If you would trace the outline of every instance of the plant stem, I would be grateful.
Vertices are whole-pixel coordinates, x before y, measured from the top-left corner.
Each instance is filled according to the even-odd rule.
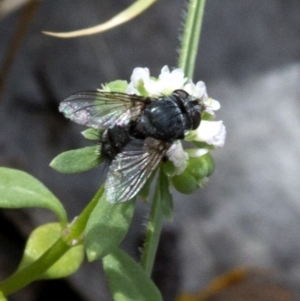
[[[198,47],[205,3],[205,0],[190,0],[188,10],[184,31],[180,54],[179,61],[179,67],[183,69],[185,74],[188,78],[192,78],[193,74]],[[145,242],[143,248],[141,262],[143,268],[149,277],[151,276],[161,232],[164,216],[162,210],[162,185],[166,185],[162,180],[162,175],[163,171],[161,166],[158,176],[154,198],[151,209],[149,221],[147,226]]]
[[[179,64],[178,62],[179,67],[183,69],[186,76],[191,79],[193,78],[195,63],[198,50],[199,43],[204,11],[206,0],[190,0],[188,8],[187,15],[184,27],[182,40],[180,53],[179,60]]]
[[[142,267],[150,278],[152,271],[156,254],[161,232],[163,221],[163,215],[161,205],[160,181],[160,173],[159,175],[157,181],[154,197],[152,204],[149,221],[147,226],[145,242],[143,248],[141,262]],[[161,166],[159,173],[163,172]]]
[[[23,269],[18,271],[0,283],[0,291],[6,296],[12,293],[17,291],[22,288],[34,281],[38,279],[41,274],[49,268],[71,248],[74,247],[73,241],[78,240],[77,246],[81,242],[82,238],[82,234],[84,230],[90,214],[98,202],[102,195],[104,190],[102,186],[91,201],[76,220],[66,229],[65,234],[60,238],[40,257],[30,265]]]
[[[66,242],[60,239],[38,259],[29,266],[17,272],[8,278],[1,282],[0,287],[1,292],[6,296],[12,293],[17,291],[26,286],[30,283],[38,279],[38,277],[42,272],[46,270],[62,256],[70,247]]]

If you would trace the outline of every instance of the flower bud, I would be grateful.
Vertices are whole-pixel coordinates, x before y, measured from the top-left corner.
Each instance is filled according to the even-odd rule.
[[[174,185],[175,189],[182,193],[186,194],[190,194],[194,192],[197,188],[202,187],[206,183],[207,179],[212,173],[214,169],[215,165],[213,158],[209,153],[207,153],[199,157],[190,157],[187,163],[187,166],[184,172],[179,175],[174,176],[172,179],[172,184]]]

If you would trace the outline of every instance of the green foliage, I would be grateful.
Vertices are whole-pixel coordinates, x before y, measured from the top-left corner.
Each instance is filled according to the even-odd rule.
[[[186,194],[191,194],[196,190],[199,188],[197,180],[189,173],[185,171],[182,174],[174,176],[172,179],[172,183],[175,189],[181,193]]]
[[[123,203],[115,204],[108,203],[105,198],[103,194],[90,216],[85,231],[87,256],[89,261],[92,261],[102,257],[108,254],[118,246],[125,236],[129,228],[134,211],[135,205],[135,199]]]
[[[126,89],[128,85],[128,82],[124,80],[117,80],[113,81],[105,85],[106,88],[107,86],[109,90],[115,92],[121,92],[121,93],[125,92]]]
[[[94,141],[99,141],[100,138],[103,132],[104,131],[97,130],[93,128],[89,128],[80,133],[86,138],[86,139]]]
[[[96,146],[91,146],[74,150],[70,150],[62,153],[55,157],[50,164],[51,167],[57,171],[63,173],[77,173],[86,171],[91,169],[99,165],[102,161],[99,154],[99,146],[95,145]]]
[[[138,264],[129,256],[120,249],[116,249],[116,250],[103,258],[103,265],[105,273],[108,279],[111,292],[115,301],[163,301],[162,297],[159,291],[151,280],[146,274],[139,264]]]
[[[176,173],[176,168],[173,163],[172,161],[168,160],[167,162],[163,162],[163,169],[167,176],[168,175],[170,177],[174,176]]]
[[[17,208],[36,207],[45,208],[50,210],[54,212],[57,216],[61,224],[65,225],[67,222],[67,218],[66,213],[62,205],[58,199],[40,182],[36,179],[30,175],[22,171],[17,170],[8,168],[0,167],[0,208],[8,208],[13,209]]]
[[[0,301],[7,301],[7,300],[1,291],[0,292]]]
[[[190,157],[186,168],[182,174],[177,175],[172,178],[172,183],[176,189],[180,192],[184,194],[191,194],[200,187],[201,187],[205,184],[206,180],[212,173],[215,167],[215,164],[212,156],[208,153],[199,157]]]
[[[62,230],[60,224],[56,223],[49,223],[41,226],[37,228],[32,232],[27,241],[23,257],[19,266],[18,270],[21,270],[33,263],[35,261],[43,254],[60,238],[62,234]],[[40,279],[54,279],[59,278],[66,277],[72,274],[77,271],[81,264],[84,258],[84,248],[82,244],[77,244],[69,249],[65,254],[48,269],[37,278]]]
[[[202,179],[202,178],[211,176],[213,172],[215,167],[215,163],[213,158],[210,153],[207,153],[199,157],[190,157],[188,161],[188,165],[186,169],[186,170],[198,180]]]

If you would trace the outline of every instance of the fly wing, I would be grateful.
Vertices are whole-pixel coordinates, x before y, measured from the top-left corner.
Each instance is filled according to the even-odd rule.
[[[138,193],[154,170],[155,170],[170,147],[172,143],[158,140],[151,138],[147,138],[135,149],[130,151],[131,145],[121,153],[117,155],[110,166],[105,185],[106,198],[109,203],[117,203],[124,202],[134,197]]]
[[[116,125],[123,126],[128,124],[132,120],[136,119],[141,113],[141,112],[149,100],[149,98],[135,95],[131,95],[123,93],[98,91],[92,91],[90,92],[79,92],[70,96],[60,103],[59,110],[61,112],[68,118],[77,123],[83,125],[97,129],[102,129],[111,128]]]

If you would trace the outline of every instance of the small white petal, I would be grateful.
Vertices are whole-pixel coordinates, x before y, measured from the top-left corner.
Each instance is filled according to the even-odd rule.
[[[140,95],[139,91],[137,90],[132,82],[130,82],[127,87],[125,91],[125,93],[133,95]]]
[[[132,94],[138,94],[136,88],[142,83],[149,96],[153,96],[155,97],[163,95],[167,95],[171,94],[174,90],[179,89],[183,89],[184,85],[187,80],[182,69],[178,68],[170,72],[169,66],[164,66],[161,70],[161,72],[157,79],[151,78],[150,73],[148,68],[143,68],[139,67],[134,69],[131,77],[131,81],[126,92]]]
[[[169,69],[164,70],[164,67],[161,72],[161,73],[158,78],[162,81],[167,81],[173,79],[174,81],[178,81],[180,82],[184,81],[184,74],[183,70],[178,68],[173,70],[174,71],[170,72]]]
[[[153,96],[156,97],[162,95],[163,86],[161,82],[157,81],[154,80],[150,78],[150,79],[144,82],[144,87],[147,92],[148,92],[149,96]]]
[[[212,115],[214,115],[214,112],[213,111],[219,110],[221,106],[219,102],[219,101],[216,100],[211,98],[207,98],[207,99],[204,103],[205,107],[206,107],[205,111]]]
[[[169,149],[167,153],[167,155],[170,161],[172,161],[174,165],[176,168],[176,173],[177,175],[182,173],[185,169],[187,164],[188,156],[188,155],[183,149],[182,145],[180,141],[175,141]]]
[[[185,90],[188,94],[193,95],[194,85],[194,83],[192,82],[188,82],[188,83],[184,85],[183,90]]]
[[[203,81],[199,81],[196,83],[196,87],[199,92],[201,92],[201,94],[204,94],[206,91],[206,86],[204,82]]]
[[[170,72],[169,68],[165,65],[162,69],[157,81],[156,84],[161,95],[166,95],[171,94],[174,90],[179,89],[183,89],[184,83],[186,82],[187,78],[184,77],[184,73],[182,69],[178,68]]]
[[[202,148],[201,149],[197,148],[198,149],[194,148],[192,149],[187,149],[185,150],[189,157],[199,157],[207,153],[208,153],[208,149]]]
[[[192,81],[190,81],[185,85],[184,86],[184,90],[188,92],[188,93],[196,98],[200,99],[205,102],[208,97],[206,91],[206,87],[204,82],[202,81],[197,82],[196,86]]]
[[[169,74],[170,72],[169,68],[166,64],[161,70],[161,75],[164,74]]]
[[[196,84],[195,93],[198,93],[194,96],[196,96],[200,98],[204,100],[202,101],[206,101],[207,97],[208,99],[207,93],[206,86],[204,82],[202,81],[198,81]]]
[[[207,121],[203,120],[202,122],[201,120],[200,126],[194,131],[190,132],[188,140],[201,141],[205,142],[210,145],[212,145],[216,147],[223,147],[225,142],[226,134],[226,129],[224,125],[223,126],[223,121]]]
[[[150,72],[148,68],[144,68],[138,67],[134,69],[132,74],[131,77],[131,83],[132,81],[135,86],[141,81],[144,81],[149,79],[150,77]]]

